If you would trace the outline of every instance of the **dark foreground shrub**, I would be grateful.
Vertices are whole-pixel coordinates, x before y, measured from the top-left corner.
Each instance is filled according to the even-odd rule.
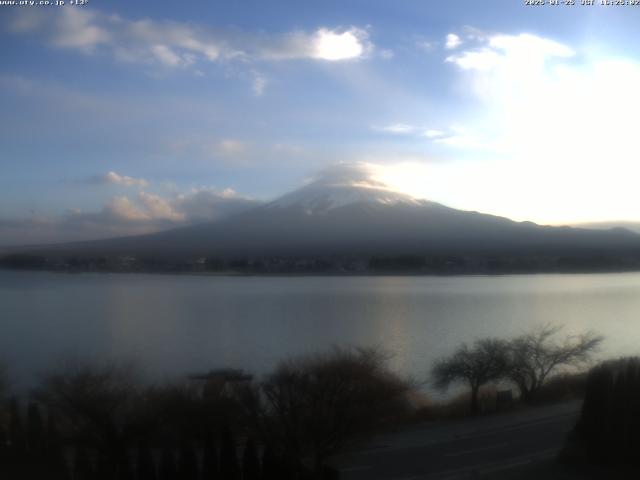
[[[595,463],[614,465],[640,465],[640,434],[640,362],[640,358],[635,357],[606,362],[592,369],[587,376],[585,398],[580,418],[575,431],[576,440],[589,461]]]
[[[408,384],[388,369],[386,356],[374,349],[335,349],[329,353],[295,358],[281,363],[273,374],[245,394],[245,401],[251,416],[255,419],[255,429],[262,433],[265,443],[274,450],[273,458],[279,458],[301,478],[302,472],[309,472],[308,478],[326,478],[328,469],[326,462],[331,456],[340,453],[357,441],[404,414],[407,407],[405,395],[408,389]],[[264,469],[270,473],[272,458],[265,453]]]

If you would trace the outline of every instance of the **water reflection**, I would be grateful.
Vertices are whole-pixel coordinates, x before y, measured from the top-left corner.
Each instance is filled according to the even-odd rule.
[[[0,277],[1,329],[0,348],[19,379],[46,368],[54,358],[68,352],[93,357],[120,357],[136,360],[154,377],[172,376],[222,366],[234,366],[260,373],[267,372],[283,357],[327,348],[333,345],[379,345],[394,353],[393,367],[421,380],[433,359],[450,352],[458,343],[479,337],[516,335],[538,324],[550,322],[565,325],[565,333],[580,333],[591,328],[606,336],[602,356],[615,356],[640,353],[640,274],[574,275],[535,275],[492,277],[230,277],[21,273],[2,271]]]

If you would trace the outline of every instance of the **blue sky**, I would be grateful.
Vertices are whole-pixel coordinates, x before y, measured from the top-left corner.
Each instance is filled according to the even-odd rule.
[[[0,146],[0,245],[91,238],[150,231],[210,219],[295,188],[322,169],[335,164],[359,162],[394,187],[448,205],[545,223],[564,223],[609,220],[640,221],[635,190],[639,141],[635,116],[640,107],[640,6],[529,6],[522,1],[429,1],[217,2],[90,1],[84,6],[0,6]]]

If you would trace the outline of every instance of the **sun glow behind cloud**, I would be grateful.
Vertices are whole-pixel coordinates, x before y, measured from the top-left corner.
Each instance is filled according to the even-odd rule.
[[[446,57],[446,62],[456,68],[460,79],[459,88],[472,104],[470,120],[464,123],[464,134],[476,142],[449,142],[435,137],[431,140],[450,147],[452,162],[427,164],[420,176],[415,165],[401,165],[388,176],[396,186],[415,195],[434,199],[456,207],[493,213],[521,220],[532,220],[544,223],[563,223],[612,219],[640,220],[636,182],[640,171],[640,136],[637,131],[637,113],[640,109],[640,90],[633,87],[640,82],[640,64],[633,59],[591,55],[588,49],[573,48],[534,34],[485,36],[477,46]],[[484,152],[477,150],[482,144]]]
[[[365,50],[361,39],[366,38],[366,33],[357,29],[353,29],[339,33],[323,28],[316,33],[314,41],[314,58],[332,61],[342,60],[360,57]]]

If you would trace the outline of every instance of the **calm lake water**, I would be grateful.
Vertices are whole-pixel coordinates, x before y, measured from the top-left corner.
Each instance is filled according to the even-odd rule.
[[[68,357],[95,358],[122,358],[138,362],[149,376],[165,378],[227,366],[243,368],[258,374],[267,372],[286,356],[326,349],[332,345],[378,345],[395,354],[391,365],[398,371],[423,380],[434,358],[447,354],[458,344],[482,336],[512,336],[544,323],[561,324],[567,334],[594,330],[606,336],[600,357],[640,354],[640,274],[544,275],[441,277],[220,277],[125,274],[66,274],[0,271],[0,355],[7,363],[18,387],[34,382],[34,376]]]

